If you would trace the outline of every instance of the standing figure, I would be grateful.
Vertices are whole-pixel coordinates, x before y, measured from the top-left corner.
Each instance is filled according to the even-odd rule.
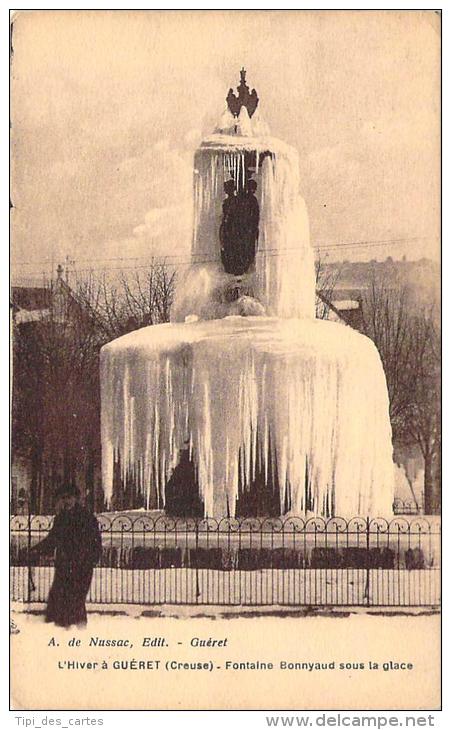
[[[249,180],[245,191],[240,192],[238,196],[235,195],[235,185],[232,179],[223,184],[227,197],[223,204],[223,214],[219,234],[221,246],[221,258],[225,271],[236,276],[240,276],[247,272],[254,261],[258,237],[259,215],[259,207],[255,192],[258,184],[253,180]]]
[[[234,253],[234,242],[236,241],[238,233],[237,226],[237,199],[235,195],[235,184],[233,180],[229,180],[224,183],[224,191],[227,196],[223,203],[222,209],[223,211],[219,233],[221,249],[221,258],[224,268],[227,273],[232,273]]]
[[[74,487],[68,486],[60,489],[56,494],[56,513],[53,525],[46,538],[31,548],[30,554],[55,554],[55,570],[53,583],[49,593],[45,620],[59,626],[86,625],[87,619],[85,603],[92,579],[93,569],[101,554],[101,537],[96,517],[80,504],[78,490]]]
[[[241,256],[242,266],[246,272],[253,262],[254,262],[259,232],[259,205],[255,193],[257,189],[257,182],[251,178],[247,183],[246,190],[239,198],[241,239]]]

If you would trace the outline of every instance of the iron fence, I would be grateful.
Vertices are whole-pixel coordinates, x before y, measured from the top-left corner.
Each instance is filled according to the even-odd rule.
[[[423,497],[419,500],[414,500],[413,498],[410,500],[404,500],[397,498],[393,501],[393,511],[394,515],[415,515],[424,514],[424,506]]]
[[[415,516],[396,517],[390,520],[379,518],[303,518],[189,519],[136,513],[97,516],[102,536],[102,555],[95,569],[88,599],[91,603],[168,604],[274,606],[396,606],[401,607],[438,606],[440,602],[440,525],[438,519]],[[53,518],[37,516],[14,516],[11,522],[11,575],[12,597],[14,601],[45,602],[53,576],[53,558],[35,557],[31,565],[28,559],[29,548],[47,535]]]

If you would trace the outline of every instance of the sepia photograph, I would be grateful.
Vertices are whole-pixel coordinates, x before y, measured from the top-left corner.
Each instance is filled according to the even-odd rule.
[[[10,328],[11,376],[10,589],[11,708],[17,710],[439,710],[441,705],[441,161],[441,14],[433,10],[17,10],[10,17]]]

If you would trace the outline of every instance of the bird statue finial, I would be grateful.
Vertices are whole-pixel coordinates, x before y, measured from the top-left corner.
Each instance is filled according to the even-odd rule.
[[[250,118],[252,117],[258,105],[259,101],[256,90],[252,88],[252,92],[249,92],[249,88],[246,82],[246,71],[243,66],[240,72],[240,83],[237,87],[238,95],[237,97],[231,87],[226,98],[229,109],[234,116],[238,117],[242,107],[246,107]]]

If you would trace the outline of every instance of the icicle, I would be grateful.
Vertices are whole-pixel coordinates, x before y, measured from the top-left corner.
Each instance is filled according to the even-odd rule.
[[[331,322],[237,318],[186,325],[163,325],[141,329],[106,346],[102,351],[102,435],[105,497],[111,501],[114,447],[116,443],[124,481],[135,470],[146,504],[164,507],[165,485],[188,438],[189,454],[194,461],[206,515],[223,517],[228,504],[233,516],[239,478],[247,490],[255,477],[256,462],[260,463],[266,482],[278,479],[280,505],[291,500],[291,508],[296,514],[312,509],[324,514],[333,503],[336,514],[388,513],[393,495],[393,475],[386,383],[378,355],[372,343],[349,328]],[[305,474],[311,493],[310,505],[305,502]],[[188,355],[180,359],[181,346]]]

